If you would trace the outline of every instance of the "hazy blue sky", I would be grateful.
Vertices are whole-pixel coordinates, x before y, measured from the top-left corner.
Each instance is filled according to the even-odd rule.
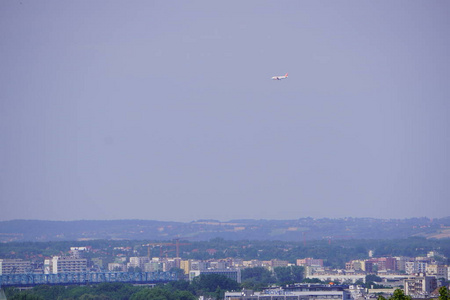
[[[441,217],[450,215],[450,17],[450,1],[208,1],[59,1],[2,0],[0,4],[0,220],[25,219],[73,220],[82,219],[148,219],[186,221],[208,218],[227,220],[239,218],[293,219],[303,217],[365,217],[400,218],[421,216]],[[269,77],[287,73],[289,79],[273,82]]]

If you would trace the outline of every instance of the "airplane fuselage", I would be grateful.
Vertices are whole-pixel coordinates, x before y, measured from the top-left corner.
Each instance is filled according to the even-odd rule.
[[[280,80],[288,78],[288,73],[287,73],[283,76],[274,76],[273,75],[272,80]]]

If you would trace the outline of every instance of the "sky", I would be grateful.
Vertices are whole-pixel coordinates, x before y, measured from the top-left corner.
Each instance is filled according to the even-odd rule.
[[[414,1],[316,1],[206,1],[66,1],[2,0],[0,4],[0,219],[88,220],[140,219],[189,222],[200,219],[274,219],[366,217],[379,218],[444,217],[450,215],[450,18],[450,2],[445,0]],[[289,79],[274,81],[270,77],[287,73]]]

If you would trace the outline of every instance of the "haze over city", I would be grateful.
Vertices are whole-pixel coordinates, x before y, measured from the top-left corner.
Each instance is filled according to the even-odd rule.
[[[377,218],[444,217],[449,215],[450,175],[449,145],[450,53],[449,1],[159,1],[54,1],[4,0],[0,5],[0,220],[25,219],[62,220],[99,219],[147,219],[181,221],[204,219],[294,219],[304,217],[372,217]],[[289,72],[289,78],[279,81],[270,78]]]

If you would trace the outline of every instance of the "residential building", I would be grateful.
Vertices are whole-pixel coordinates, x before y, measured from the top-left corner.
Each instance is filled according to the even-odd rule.
[[[353,260],[351,261],[346,263],[346,270],[362,271],[364,267],[364,261],[362,260]],[[298,261],[297,259],[297,263],[298,265]]]
[[[31,261],[25,261],[21,259],[0,259],[0,275],[5,274],[21,274],[29,272],[32,270]]]
[[[51,269],[53,274],[63,273],[82,272],[86,272],[87,270],[87,259],[82,258],[78,258],[59,256],[54,256],[52,259],[52,267]]]
[[[144,268],[143,271],[148,272],[150,272],[163,271],[164,267],[164,263],[161,262],[157,260],[152,260],[147,263],[144,264]]]
[[[213,269],[195,270],[191,270],[189,273],[189,280],[194,280],[192,279],[203,274],[216,274],[223,275],[229,278],[238,282],[239,283],[241,283],[241,270],[239,269],[234,269],[231,268],[227,269]]]
[[[134,268],[138,268],[142,270],[144,269],[144,265],[150,261],[149,257],[145,256],[141,257],[130,257],[129,262],[128,264],[127,262],[127,269]]]
[[[448,274],[447,270],[448,268],[446,265],[430,264],[426,266],[426,274],[431,276],[435,276],[437,279],[444,278],[446,281],[448,278]]]
[[[111,271],[126,271],[126,265],[122,263],[108,263],[108,270]]]
[[[414,260],[414,259],[409,257],[405,257],[401,256],[403,257],[394,257],[396,260],[396,267],[398,271],[406,271],[406,265],[405,267],[406,262],[410,262]]]
[[[189,274],[190,266],[190,261],[188,260],[181,260],[180,263],[180,267],[184,272],[185,275]]]
[[[70,247],[70,251],[71,257],[76,258],[81,258],[83,253],[89,251],[90,247]]]
[[[225,292],[225,300],[329,300],[333,299],[338,300],[351,300],[351,293],[347,291],[342,286],[322,285],[313,285],[298,285],[291,287],[282,288],[280,287],[264,290],[261,292],[246,291],[240,292]]]
[[[296,263],[298,267],[299,266],[306,266],[319,267],[323,267],[323,259],[306,258],[304,259],[297,259]]]
[[[207,262],[203,261],[195,260],[190,260],[189,269],[191,271],[198,271],[205,270],[209,267],[208,266]]]
[[[390,270],[394,271],[397,270],[396,263],[396,259],[392,257],[382,257],[377,259],[378,266],[378,270]]]
[[[287,261],[275,259],[273,259],[270,261],[270,265],[272,268],[281,267],[285,267],[289,265],[289,262]]]
[[[410,274],[425,273],[427,268],[428,262],[419,260],[414,260],[416,261],[411,261],[405,262],[405,270],[406,274]]]
[[[405,294],[414,297],[418,297],[416,298],[427,296],[433,291],[437,288],[437,279],[432,276],[427,276],[423,273],[420,273],[419,275],[411,279],[405,279],[404,282]]]

